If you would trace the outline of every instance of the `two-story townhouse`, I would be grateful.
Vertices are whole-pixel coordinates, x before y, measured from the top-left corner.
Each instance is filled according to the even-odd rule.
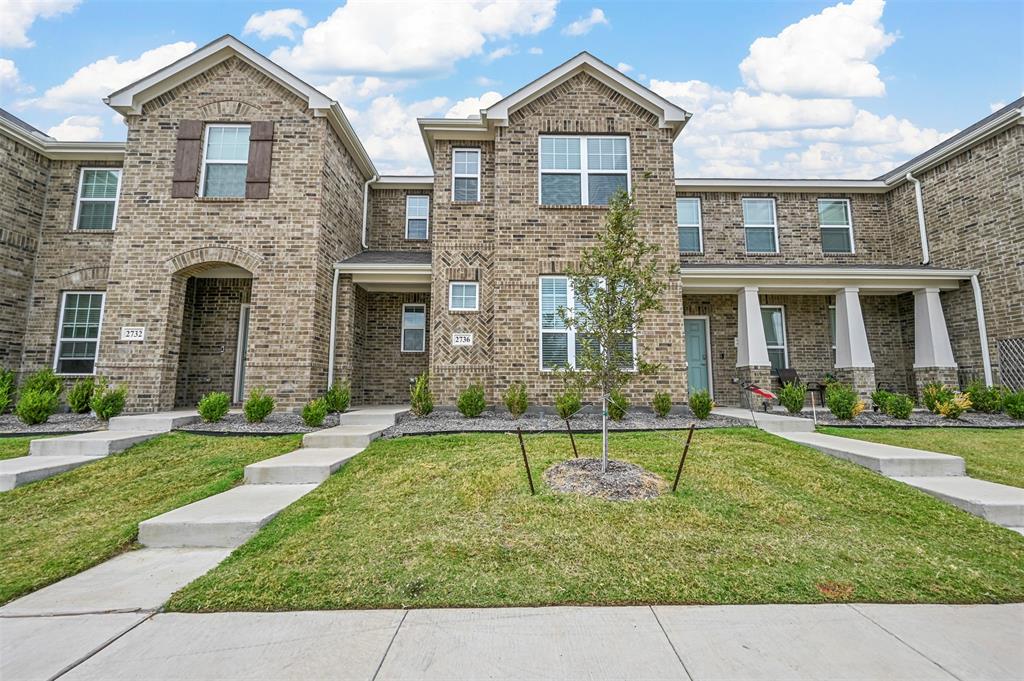
[[[230,392],[238,401],[250,387],[265,386],[286,407],[297,406],[340,378],[350,380],[357,403],[403,402],[412,377],[429,370],[437,400],[446,405],[469,383],[481,383],[492,402],[511,382],[525,382],[535,403],[548,404],[562,385],[556,368],[573,364],[576,341],[554,312],[573,303],[566,272],[601,229],[609,196],[621,187],[636,198],[644,238],[661,247],[656,261],[667,282],[662,310],[633,335],[636,348],[665,369],[631,387],[634,399],[645,403],[656,388],[682,401],[691,390],[709,389],[720,403],[739,403],[743,382],[768,382],[782,369],[795,369],[804,381],[835,374],[867,393],[880,383],[911,392],[928,380],[1024,383],[1024,276],[1021,99],[881,178],[870,180],[676,179],[672,146],[691,114],[584,52],[470,118],[419,120],[433,176],[380,176],[336,103],[229,35],[107,98],[129,127],[125,143],[57,143],[13,117],[0,117],[3,235],[0,361],[25,373],[47,365],[67,376],[98,373],[128,385],[132,410],[189,406],[211,389]]]

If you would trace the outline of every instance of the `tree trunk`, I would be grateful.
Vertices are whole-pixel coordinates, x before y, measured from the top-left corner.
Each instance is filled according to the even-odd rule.
[[[608,466],[608,426],[607,422],[608,416],[608,395],[605,391],[602,398],[602,473],[606,473]]]

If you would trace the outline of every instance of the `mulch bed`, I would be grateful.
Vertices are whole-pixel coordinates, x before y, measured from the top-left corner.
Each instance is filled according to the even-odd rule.
[[[947,419],[939,415],[926,411],[913,411],[908,419],[897,419],[879,412],[865,411],[852,420],[841,420],[836,418],[827,410],[818,410],[817,421],[819,425],[854,427],[883,427],[892,428],[937,427],[1004,428],[1024,428],[1024,421],[1013,419],[1005,414],[990,414],[978,412],[968,412],[955,419]],[[811,412],[801,412],[790,416],[812,419]]]
[[[106,425],[91,414],[58,413],[51,416],[45,423],[29,426],[21,421],[13,414],[0,415],[0,436],[28,436],[40,434],[63,434],[101,430],[105,429]]]
[[[339,425],[339,418],[338,414],[329,414],[321,427],[315,428],[309,427],[303,422],[300,414],[287,412],[273,413],[260,423],[249,423],[241,413],[229,413],[220,422],[210,423],[201,421],[187,425],[176,430],[193,433],[215,435],[275,435],[305,433],[311,432]]]
[[[543,476],[546,483],[554,490],[561,493],[587,495],[611,501],[630,501],[652,499],[660,495],[667,485],[663,479],[638,465],[618,460],[609,460],[607,472],[601,473],[601,459],[589,458],[572,459],[553,465],[545,471]]]

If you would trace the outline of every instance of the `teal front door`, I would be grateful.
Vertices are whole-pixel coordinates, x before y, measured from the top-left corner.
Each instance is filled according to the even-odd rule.
[[[688,373],[688,390],[689,394],[703,390],[711,392],[711,377],[710,356],[708,345],[708,320],[704,318],[685,318],[684,327]]]

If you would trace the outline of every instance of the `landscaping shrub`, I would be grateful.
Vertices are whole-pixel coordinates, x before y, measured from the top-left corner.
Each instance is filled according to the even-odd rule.
[[[972,406],[970,398],[966,393],[956,392],[945,398],[940,400],[936,404],[936,412],[945,418],[950,419],[957,419],[963,413]]]
[[[328,413],[329,409],[327,402],[325,398],[318,398],[311,401],[304,406],[301,414],[303,422],[309,427],[320,427],[323,423]]]
[[[851,387],[838,382],[829,384],[826,390],[826,405],[834,416],[841,420],[849,420],[854,418],[862,412],[866,406],[863,400],[859,399],[857,392]]]
[[[93,378],[84,378],[76,381],[68,392],[67,397],[67,401],[71,411],[77,414],[87,413],[90,409],[90,404],[95,388],[95,382]]]
[[[204,421],[210,423],[220,422],[228,412],[230,405],[230,398],[228,394],[223,392],[210,392],[203,396],[198,403],[197,407],[199,414]]]
[[[25,378],[20,388],[22,392],[37,391],[44,391],[53,393],[59,397],[64,388],[63,382],[54,373],[51,369],[42,369],[31,374]]]
[[[504,404],[513,418],[518,418],[528,409],[528,398],[526,388],[523,383],[513,383],[504,392],[502,396]]]
[[[871,393],[871,402],[879,411],[886,412],[886,404],[889,398],[893,396],[893,393],[881,389],[877,389]]]
[[[914,405],[914,401],[909,396],[902,394],[891,394],[885,399],[884,413],[898,419],[908,419],[912,412]]]
[[[91,409],[100,420],[106,421],[122,413],[125,406],[127,391],[125,386],[114,387],[109,385],[104,381],[100,381],[95,386],[90,405]]]
[[[707,390],[701,390],[690,395],[689,402],[690,408],[698,419],[702,420],[707,419],[715,405],[715,404]]]
[[[58,393],[47,390],[35,390],[22,390],[15,408],[16,415],[24,424],[31,425],[45,423],[51,415],[55,413],[59,404]]]
[[[975,411],[986,413],[999,413],[1002,409],[1005,390],[999,387],[987,387],[983,381],[977,380],[970,383],[967,387],[965,391],[971,401],[972,407]]]
[[[348,410],[351,399],[351,391],[349,382],[345,380],[333,385],[326,391],[324,398],[325,402],[330,413],[342,413]]]
[[[1004,395],[1003,402],[1003,409],[1008,416],[1015,419],[1024,420],[1024,390],[1020,390],[1013,392],[1008,392]]]
[[[626,414],[630,406],[630,402],[618,389],[610,391],[608,403],[608,416],[615,421],[620,421]]]
[[[778,395],[779,402],[791,413],[799,413],[803,408],[805,402],[807,389],[804,385],[798,382],[787,382],[780,389]]]
[[[669,413],[672,407],[672,399],[668,392],[656,392],[652,401],[652,407],[655,414],[660,418],[665,418]]]
[[[15,388],[14,383],[15,379],[15,375],[13,371],[5,368],[0,368],[0,415],[5,414],[13,399]]]
[[[478,384],[472,384],[461,392],[457,400],[457,408],[464,416],[472,418],[477,417],[481,414],[486,407],[483,387]]]
[[[582,408],[582,401],[580,393],[574,389],[567,389],[555,397],[555,409],[561,419],[568,420]]]
[[[432,412],[434,406],[432,393],[429,387],[429,376],[426,371],[417,377],[411,389],[410,394],[411,411],[417,416],[425,416]]]
[[[267,394],[263,388],[254,388],[250,393],[248,398],[245,402],[243,408],[246,420],[251,423],[261,423],[274,411],[275,405],[275,401],[271,395]]]
[[[922,390],[922,397],[924,406],[933,413],[937,413],[937,403],[941,401],[945,401],[953,396],[953,390],[944,385],[937,383],[928,383]]]

